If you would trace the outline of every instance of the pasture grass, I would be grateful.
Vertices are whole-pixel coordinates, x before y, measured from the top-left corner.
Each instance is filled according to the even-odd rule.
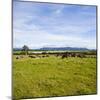
[[[43,97],[60,96],[64,96],[79,95],[92,94],[96,94],[96,58],[83,58],[71,57],[63,59],[52,56],[45,58],[31,58],[27,57],[20,59],[15,59],[15,55],[14,57],[13,62],[13,97],[14,99],[29,98]]]

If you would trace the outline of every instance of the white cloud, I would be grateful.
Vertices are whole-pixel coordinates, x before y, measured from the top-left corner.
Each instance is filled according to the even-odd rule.
[[[54,8],[50,8],[48,9],[52,11],[48,13],[50,14],[45,14],[49,12],[44,11],[44,8],[34,7],[31,3],[31,8],[30,10],[30,6],[27,4],[23,4],[18,7],[23,6],[19,9],[21,10],[17,9],[17,5],[15,6],[14,11],[13,29],[14,43],[14,47],[21,47],[25,44],[29,46],[31,48],[40,48],[40,47],[52,45],[57,46],[68,46],[79,47],[96,48],[96,36],[95,38],[96,33],[92,33],[94,34],[92,38],[91,36],[92,35],[88,32],[94,29],[95,31],[95,17],[87,17],[89,18],[85,17],[88,15],[89,16],[89,13],[87,14],[84,11],[84,14],[80,13],[77,13],[75,16],[75,12],[69,12],[74,14],[71,14],[71,15],[68,12],[67,14],[63,13],[63,11],[65,8],[65,6],[54,6]],[[24,10],[24,6],[28,9],[28,11]],[[92,14],[91,12],[90,16],[92,16]],[[89,33],[89,37],[88,35],[87,33]],[[28,5],[28,7],[26,7],[27,5]],[[35,6],[35,3],[34,4]],[[42,16],[39,16],[40,15]]]

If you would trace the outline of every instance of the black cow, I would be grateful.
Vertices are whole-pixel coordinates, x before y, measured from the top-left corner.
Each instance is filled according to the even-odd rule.
[[[62,59],[67,58],[69,54],[68,53],[64,53],[63,55],[62,53]]]
[[[19,55],[18,57],[17,55],[16,59],[20,59]]]
[[[36,56],[29,55],[30,58],[36,58]]]
[[[87,57],[83,54],[78,54],[75,56],[82,58]]]

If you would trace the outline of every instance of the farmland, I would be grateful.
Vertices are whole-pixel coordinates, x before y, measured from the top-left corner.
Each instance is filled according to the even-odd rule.
[[[48,57],[42,57],[43,55],[40,57],[32,58],[27,55],[23,55],[23,57],[18,59],[16,59],[17,55],[13,55],[13,93],[13,97],[14,99],[29,98],[43,97],[60,96],[68,96],[75,95],[96,94],[96,57],[87,57],[83,58],[77,57],[69,57],[62,59],[61,56],[56,57],[55,55],[50,55],[50,53]]]

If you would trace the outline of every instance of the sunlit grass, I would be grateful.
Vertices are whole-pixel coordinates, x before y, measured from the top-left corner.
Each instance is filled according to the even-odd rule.
[[[33,98],[38,97],[63,96],[73,95],[90,94],[96,94],[96,58],[83,58],[71,57],[63,59],[52,56],[45,58],[38,58],[40,59],[34,58],[30,58],[26,57],[21,59],[15,59],[15,57],[14,56],[13,65],[13,97],[17,99],[20,98]]]

